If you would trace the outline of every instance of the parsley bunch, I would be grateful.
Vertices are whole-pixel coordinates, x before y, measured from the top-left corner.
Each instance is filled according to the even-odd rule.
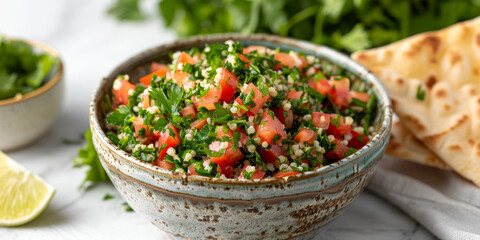
[[[424,0],[278,0],[233,0],[229,1],[215,0],[158,0],[158,12],[167,28],[174,29],[180,37],[201,34],[229,32],[254,33],[269,33],[307,40],[320,44],[328,45],[340,50],[351,52],[384,45],[421,32],[441,29],[454,23],[476,17],[480,11],[480,2],[476,0],[457,1],[453,0],[440,0],[436,1]],[[140,7],[140,0],[117,0],[109,9],[109,14],[120,20],[142,20],[147,17]]]

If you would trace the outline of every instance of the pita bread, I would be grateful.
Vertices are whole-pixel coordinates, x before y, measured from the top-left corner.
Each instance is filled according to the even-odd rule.
[[[414,135],[418,139],[424,142],[426,146],[458,173],[480,186],[480,17],[476,19],[454,25],[443,30],[416,35],[384,47],[355,53],[352,57],[376,74],[384,85],[392,100],[393,107],[402,122]],[[426,91],[425,100],[420,100],[416,98],[418,86]]]
[[[424,165],[430,166],[442,169],[450,169],[450,167],[425,146],[423,142],[414,137],[412,133],[408,129],[404,127],[402,123],[397,119],[393,124],[390,139],[389,145],[387,147],[386,154],[397,157],[402,159],[407,160]]]

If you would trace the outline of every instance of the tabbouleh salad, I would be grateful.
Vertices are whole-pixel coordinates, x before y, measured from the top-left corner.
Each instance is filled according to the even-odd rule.
[[[369,142],[375,130],[372,124],[377,105],[375,94],[370,93],[365,83],[356,81],[341,69],[321,59],[298,52],[274,50],[261,46],[244,46],[229,40],[225,44],[215,43],[206,46],[201,50],[197,48],[176,52],[170,55],[172,62],[166,65],[155,62],[151,63],[151,73],[139,79],[138,84],[133,84],[127,75],[119,75],[113,84],[111,97],[107,96],[106,103],[107,109],[112,110],[107,116],[108,137],[118,146],[139,159],[172,171],[219,178],[258,179],[269,177],[280,178],[311,170],[337,161],[354,153]]]

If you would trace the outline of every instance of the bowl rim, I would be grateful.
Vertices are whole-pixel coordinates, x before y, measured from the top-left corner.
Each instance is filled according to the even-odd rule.
[[[21,97],[16,97],[16,96],[9,98],[0,100],[0,107],[4,106],[11,105],[18,103],[23,102],[36,97],[48,91],[58,84],[62,78],[63,74],[63,63],[58,52],[54,48],[47,44],[39,41],[23,39],[19,38],[3,38],[9,40],[17,40],[22,41],[34,47],[36,47],[58,59],[58,68],[54,75],[44,84],[39,87],[31,92],[21,95]]]
[[[360,64],[344,54],[328,47],[301,40],[266,34],[256,34],[224,33],[218,34],[200,35],[170,42],[152,47],[134,55],[123,62],[111,71],[107,77],[102,79],[93,93],[90,104],[90,125],[92,133],[96,133],[99,141],[129,164],[135,165],[135,166],[170,179],[185,179],[189,182],[235,185],[254,185],[273,184],[277,183],[284,184],[290,182],[309,178],[329,172],[333,171],[346,165],[350,164],[364,156],[377,145],[384,141],[388,141],[392,122],[392,105],[389,99],[386,91],[376,76]],[[181,49],[181,45],[188,45],[191,47],[203,45],[207,43],[225,41],[232,38],[235,41],[253,41],[292,46],[299,45],[297,48],[309,47],[313,49],[321,49],[330,55],[340,59],[338,62],[343,61],[356,71],[359,78],[368,78],[383,103],[380,107],[379,114],[383,112],[383,118],[377,131],[369,143],[355,153],[334,163],[323,166],[312,171],[304,172],[299,174],[281,178],[275,178],[271,177],[258,180],[245,180],[215,178],[197,175],[191,175],[187,173],[179,173],[170,171],[140,160],[117,146],[107,137],[101,126],[97,117],[97,102],[100,98],[103,87],[113,75],[121,69],[131,65],[131,63],[140,60],[151,51],[174,48]],[[119,168],[114,170],[122,172]],[[109,163],[108,166],[115,167]],[[353,72],[351,68],[349,72]]]

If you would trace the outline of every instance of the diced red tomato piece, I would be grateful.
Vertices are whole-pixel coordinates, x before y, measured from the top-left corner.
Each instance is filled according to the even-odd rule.
[[[345,124],[343,116],[341,116],[340,120],[340,124],[337,128],[337,130],[338,130],[340,134],[345,135],[349,133],[350,133],[351,129],[351,125],[349,125]]]
[[[290,91],[287,96],[287,99],[300,99],[303,93],[303,91],[298,91],[294,89],[295,90]]]
[[[339,156],[341,157],[339,158],[343,158],[345,154],[349,149],[349,147],[348,146],[341,143],[339,142],[341,141],[337,141],[337,143],[335,147],[334,152]]]
[[[366,103],[369,101],[370,95],[367,93],[352,91],[350,91],[350,94],[351,98],[355,98]]]
[[[163,160],[165,156],[168,149],[172,147],[176,147],[180,142],[181,141],[178,129],[170,123],[165,127],[165,131],[160,133],[158,141],[159,153],[158,160]],[[171,129],[173,134],[175,135],[171,137],[170,132],[172,132],[168,129]],[[167,146],[162,149],[163,144],[167,144],[165,145]]]
[[[249,139],[250,139],[246,133],[242,129],[238,128],[237,127],[236,131],[240,132],[241,136],[240,137],[239,143],[239,147],[245,146]]]
[[[267,150],[263,148],[257,148],[258,153],[260,154],[263,160],[267,163],[275,163],[280,156],[286,156],[287,154],[283,148],[275,144],[272,144],[268,150]]]
[[[312,112],[312,121],[313,125],[317,128],[326,129],[329,127],[331,118],[335,118],[338,116],[335,114],[329,114],[318,112]]]
[[[305,57],[298,55],[300,56],[298,56],[301,62],[302,62],[300,66],[299,67],[300,70],[304,70],[304,68],[308,66],[308,62],[306,61]]]
[[[207,119],[199,119],[195,120],[194,122],[192,122],[190,126],[192,127],[190,128],[195,128],[199,130],[203,128],[204,124],[208,123],[207,122]]]
[[[277,178],[281,178],[290,176],[300,174],[300,172],[293,171],[290,171],[286,172],[279,172],[277,173],[272,177]]]
[[[263,95],[261,91],[253,83],[249,83],[247,87],[243,92],[243,93],[247,95],[253,90],[254,96],[253,95],[252,100],[256,106],[252,107],[253,104],[245,107],[249,109],[248,114],[250,115],[254,115],[259,112],[259,111],[265,104],[269,99],[271,95],[263,96]],[[241,116],[247,112],[239,107],[237,114]],[[235,101],[240,105],[244,105],[239,96]]]
[[[348,107],[351,101],[351,97],[349,94],[349,92],[341,90],[335,90],[335,92],[331,97],[336,106],[341,107]]]
[[[232,73],[226,69],[222,67],[222,77],[219,83],[221,87],[221,95],[220,99],[226,102],[230,102],[236,92],[238,80],[236,76]]]
[[[289,67],[287,68],[292,68],[296,66],[294,58],[288,54],[286,53],[280,52],[275,54],[274,59],[279,62],[284,66]],[[282,67],[281,65],[280,67]],[[278,69],[277,70],[278,72]]]
[[[177,85],[182,86],[187,82],[190,81],[188,77],[189,77],[189,74],[184,72],[174,72],[172,78],[173,76],[173,78],[177,84]]]
[[[340,139],[342,136],[342,135],[334,125],[330,123],[326,131],[327,135],[333,135],[336,139]]]
[[[196,63],[196,61],[187,53],[183,51],[182,51],[179,57],[176,68],[177,70],[181,71],[184,69],[179,69],[179,64],[182,63],[183,67],[185,63],[190,63],[188,64],[195,65]]]
[[[361,134],[355,131],[351,131],[352,139],[349,141],[348,146],[356,149],[360,149],[361,148],[367,144],[369,140],[367,136],[363,134]]]
[[[300,130],[294,138],[294,140],[300,143],[302,143],[306,142],[312,145],[314,144],[315,139],[317,135],[316,132],[311,129],[305,128],[304,128]]]
[[[333,90],[333,89],[328,80],[323,79],[319,79],[318,81],[313,78],[311,78],[308,83],[308,85],[316,91],[322,94],[323,95],[332,94]]]
[[[290,128],[293,124],[293,112],[290,108],[288,111],[285,111],[283,107],[279,107],[281,108],[276,108],[272,109],[275,114],[275,116],[279,119],[282,124],[284,124],[286,129]]]
[[[198,175],[200,174],[196,173],[195,168],[195,164],[191,164],[189,167],[188,173],[191,175]]]
[[[216,108],[215,107],[214,103],[218,103],[219,102],[221,98],[221,94],[222,90],[216,87],[211,87],[207,93],[203,96],[199,98],[196,96],[193,97],[192,100],[196,108],[204,107],[208,109],[208,110],[212,110]]]
[[[268,110],[261,115],[262,119],[260,124],[253,124],[255,125],[255,129],[259,138],[263,141],[265,141],[269,144],[274,144],[273,140],[277,135],[281,137],[277,139],[275,143],[279,143],[280,142],[284,139],[286,139],[286,133],[284,129],[284,126],[276,116],[274,116],[273,120],[272,118],[268,112]]]
[[[150,86],[151,80],[154,74],[155,75],[158,77],[161,77],[165,75],[166,75],[167,72],[171,72],[170,71],[165,65],[153,62],[151,66],[151,73],[147,75],[140,78],[140,82],[147,86]]]
[[[218,165],[219,165],[222,170],[221,174],[225,174],[226,177],[232,177],[233,175],[233,166],[237,161],[241,160],[244,156],[240,149],[236,149],[236,151],[235,152],[232,148],[231,143],[230,143],[226,150],[224,154],[218,157],[211,157],[211,161],[212,161]],[[214,149],[216,147],[211,145],[215,143],[214,141],[210,146]],[[230,175],[230,170],[231,172],[232,175]]]
[[[338,80],[332,79],[329,80],[330,84],[336,91],[340,91],[349,92],[350,88],[350,80],[347,78],[342,78]]]
[[[266,172],[265,172],[260,169],[256,169],[254,173],[252,175],[250,179],[250,180],[259,179],[263,179],[265,175]],[[242,169],[241,172],[240,177],[239,175],[238,179],[245,179],[245,177],[243,175],[244,170],[249,166],[245,164]]]
[[[144,122],[143,118],[139,117],[136,117],[133,123],[134,128],[136,135],[140,136],[139,133],[142,128],[146,129],[145,130],[145,138],[152,138],[150,131],[147,125],[144,124]]]
[[[245,63],[245,68],[248,68],[250,64],[250,61],[242,54],[238,53],[239,56],[241,60],[242,60],[247,63]]]
[[[161,168],[169,170],[170,169],[175,167],[174,163],[168,162],[164,160],[163,160],[158,159],[154,161],[151,163]]]
[[[189,106],[191,107],[186,107],[180,111],[180,115],[183,117],[187,117],[194,118],[196,116],[197,112],[196,108],[193,106]]]
[[[113,85],[115,86],[112,89],[113,93],[115,96],[115,102],[119,105],[127,105],[129,100],[128,98],[129,96],[129,91],[135,89],[135,85],[123,79],[118,78],[120,79],[116,79]]]
[[[266,55],[264,54],[266,54],[266,50],[267,48],[263,46],[249,46],[243,49],[243,54],[247,54],[251,52],[256,51],[260,54]]]

